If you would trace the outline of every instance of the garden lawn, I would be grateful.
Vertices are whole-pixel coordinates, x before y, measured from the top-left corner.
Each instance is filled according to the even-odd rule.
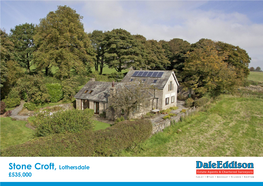
[[[248,80],[256,81],[261,82],[263,82],[263,72],[250,72],[249,77],[248,75]]]
[[[96,120],[93,120],[93,121],[95,125],[94,131],[99,130],[105,129],[111,126],[109,125],[111,124],[101,122]]]
[[[224,97],[212,104],[210,108],[206,111],[200,112],[187,118],[183,122],[179,122],[167,128],[162,132],[154,135],[143,144],[136,150],[123,152],[122,156],[175,156],[179,157],[184,156],[188,157],[205,156],[254,156],[263,157],[263,100],[258,98],[245,97],[222,96]]]
[[[25,121],[14,121],[9,117],[2,117],[0,118],[1,122],[1,146],[0,148],[3,149],[8,147],[11,146],[24,143],[32,139],[33,139],[34,132],[33,130],[28,128],[25,126],[27,122]]]

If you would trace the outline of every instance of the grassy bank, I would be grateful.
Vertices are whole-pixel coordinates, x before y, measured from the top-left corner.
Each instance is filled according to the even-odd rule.
[[[24,143],[30,140],[31,139],[33,139],[34,132],[33,130],[26,127],[26,121],[14,121],[9,117],[2,117],[0,118],[1,122],[1,149],[7,148],[7,147],[15,145]]]
[[[164,132],[154,135],[138,148],[133,151],[127,151],[123,153],[123,156],[199,156],[263,156],[263,105],[263,100],[258,98],[223,96],[221,99],[211,105],[211,108],[204,112],[200,112],[197,114],[189,117],[185,120],[165,129]]]
[[[248,75],[248,80],[256,81],[261,82],[263,82],[263,72],[250,72],[249,77]]]

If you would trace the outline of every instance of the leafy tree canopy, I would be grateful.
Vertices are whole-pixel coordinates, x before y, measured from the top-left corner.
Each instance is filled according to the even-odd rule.
[[[59,69],[56,73],[55,76],[61,79],[66,77],[70,77],[72,70],[79,74],[80,73],[84,73],[85,69],[85,65],[89,68],[92,64],[92,58],[93,52],[90,40],[88,36],[84,31],[83,25],[81,22],[82,17],[74,10],[69,7],[65,6],[58,6],[58,8],[54,13],[53,11],[48,14],[46,18],[41,19],[40,23],[37,27],[37,32],[34,39],[38,48],[34,54],[34,58],[36,62],[38,70],[45,69],[46,71],[46,75],[48,75],[48,70],[52,67],[56,67]]]
[[[11,29],[11,35],[10,37],[12,41],[14,44],[14,48],[15,60],[19,63],[21,67],[26,68],[29,73],[30,71],[30,67],[32,63],[33,55],[32,55],[35,50],[35,46],[33,37],[35,34],[35,25],[27,23],[21,25],[19,25],[14,28],[16,29]]]
[[[110,68],[115,68],[117,72],[121,72],[124,69],[126,69],[132,66],[135,68],[137,68],[141,66],[143,60],[141,52],[139,49],[140,44],[130,33],[123,29],[113,29],[112,31],[108,32],[105,33],[105,46],[107,49],[105,55],[105,60]]]

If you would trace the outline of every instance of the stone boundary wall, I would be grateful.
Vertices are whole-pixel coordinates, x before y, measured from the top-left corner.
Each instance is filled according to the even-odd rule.
[[[195,112],[199,111],[199,108],[193,107],[188,109],[187,109],[185,113],[184,112],[180,112],[177,116],[172,117],[169,119],[164,120],[158,123],[154,123],[152,122],[153,127],[152,134],[153,134],[163,131],[163,129],[170,126],[171,125],[171,121],[179,122],[181,117],[186,117],[190,115]]]

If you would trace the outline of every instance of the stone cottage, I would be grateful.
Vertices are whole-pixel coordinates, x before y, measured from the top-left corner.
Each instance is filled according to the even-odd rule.
[[[109,108],[111,103],[112,96],[111,95],[117,88],[117,90],[124,86],[127,87],[131,87],[135,82],[143,84],[147,87],[147,91],[149,103],[146,107],[142,107],[135,112],[133,112],[128,118],[135,118],[147,113],[151,111],[157,112],[177,105],[177,92],[179,84],[175,75],[173,71],[151,70],[130,70],[126,75],[121,82],[99,82],[92,79],[75,95],[76,101],[76,108],[82,110],[86,108],[93,109],[95,114],[100,114],[104,112],[106,113],[106,117],[113,120],[117,117],[119,117],[121,113],[113,115]]]

